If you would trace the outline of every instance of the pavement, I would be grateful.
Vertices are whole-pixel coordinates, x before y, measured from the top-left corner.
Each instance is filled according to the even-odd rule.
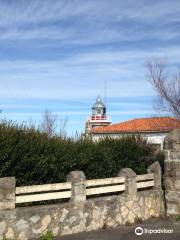
[[[157,240],[180,240],[180,222],[176,223],[173,223],[173,222],[169,220],[155,219],[150,219],[152,220],[145,221],[142,223],[137,224],[129,226],[120,226],[116,228],[112,229],[104,229],[96,231],[80,233],[76,234],[63,236],[55,238],[55,240],[137,240],[135,239],[142,240]],[[138,232],[140,233],[143,231],[143,235],[136,235],[135,232],[136,227],[141,227]],[[162,233],[164,231],[167,233]],[[157,232],[161,232],[161,233],[157,233]],[[151,232],[154,231],[153,233]]]

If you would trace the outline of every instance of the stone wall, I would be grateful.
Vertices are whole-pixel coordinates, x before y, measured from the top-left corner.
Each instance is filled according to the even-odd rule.
[[[52,231],[54,235],[62,235],[94,230],[110,227],[115,227],[118,225],[129,223],[133,223],[140,220],[144,220],[153,217],[158,217],[164,215],[164,203],[163,192],[161,188],[161,169],[159,164],[157,161],[148,168],[148,173],[154,173],[154,186],[149,190],[145,189],[137,192],[137,175],[132,169],[126,168],[120,170],[118,176],[124,178],[125,192],[106,197],[104,196],[97,198],[86,199],[86,179],[84,173],[80,171],[74,171],[67,175],[67,180],[71,182],[71,198],[69,202],[54,205],[50,205],[31,207],[19,207],[15,208],[15,203],[16,199],[15,192],[15,178],[4,178],[0,179],[0,240],[4,238],[22,240],[36,239],[45,234],[48,230]]]
[[[10,210],[4,210],[0,211],[0,239],[6,238],[7,239],[16,239],[20,240],[35,239],[39,237],[48,230],[50,230],[56,235],[62,235],[76,233],[78,232],[95,230],[110,227],[115,227],[120,224],[133,223],[139,219],[144,220],[153,217],[158,217],[164,214],[164,208],[163,193],[161,190],[151,189],[153,190],[140,191],[133,195],[123,194],[115,196],[104,197],[77,202],[70,202],[62,204],[31,207],[21,207]]]
[[[165,138],[164,146],[165,154],[165,173],[164,177],[165,193],[167,209],[167,215],[169,216],[180,215],[180,129],[177,129],[173,131]]]

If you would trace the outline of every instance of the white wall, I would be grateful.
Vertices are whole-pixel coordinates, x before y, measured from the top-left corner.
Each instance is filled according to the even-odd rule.
[[[165,132],[167,133],[161,132],[163,133],[138,133],[138,134],[147,139],[149,143],[156,144],[157,144],[161,146],[161,149],[163,149],[163,145],[164,139],[167,135],[169,133]],[[124,133],[126,134],[118,133],[109,133],[111,134],[103,133],[104,134],[98,133],[94,133],[92,136],[93,141],[97,141],[102,138],[109,137],[113,138],[117,138],[127,135],[125,136],[130,135],[132,134],[128,133]]]

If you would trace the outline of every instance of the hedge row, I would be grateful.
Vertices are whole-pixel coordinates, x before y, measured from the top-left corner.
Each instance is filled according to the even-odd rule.
[[[116,176],[119,170],[125,167],[129,167],[139,174],[145,173],[148,166],[157,159],[162,162],[163,158],[162,154],[155,155],[153,147],[139,137],[132,136],[114,140],[115,139],[105,139],[99,142],[93,142],[90,140],[76,139],[56,137],[50,138],[46,135],[34,129],[29,129],[23,126],[18,126],[11,123],[0,123],[0,177],[11,176],[15,176],[17,180],[17,185],[25,185],[40,184],[66,181],[66,175],[73,170],[80,170],[84,171],[88,179],[111,177]]]

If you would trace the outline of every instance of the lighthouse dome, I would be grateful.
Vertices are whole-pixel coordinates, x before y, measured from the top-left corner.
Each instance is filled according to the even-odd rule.
[[[106,106],[105,105],[102,101],[100,97],[98,95],[98,97],[92,108],[92,115],[102,115],[102,116],[106,114]]]

